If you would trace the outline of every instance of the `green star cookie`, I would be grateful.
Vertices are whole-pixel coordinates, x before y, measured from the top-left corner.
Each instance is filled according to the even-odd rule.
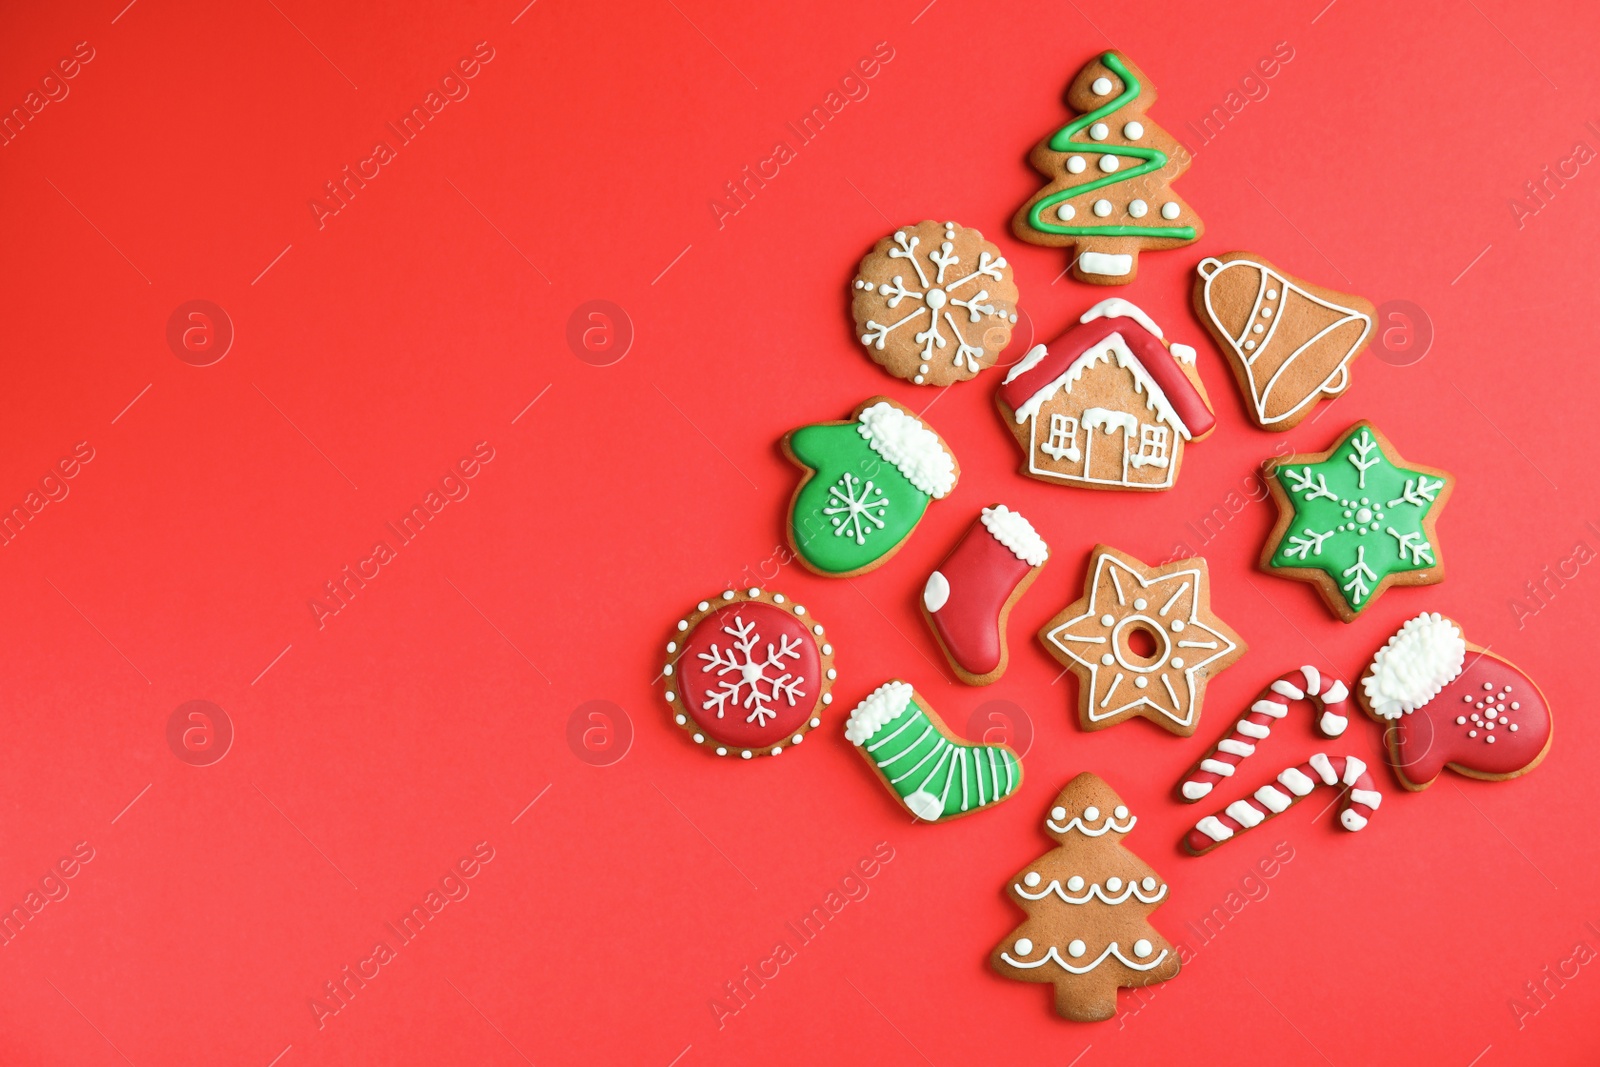
[[[1264,466],[1268,487],[1279,508],[1279,518],[1262,551],[1260,568],[1287,578],[1313,583],[1332,612],[1350,623],[1391,585],[1430,585],[1445,580],[1435,529],[1437,519],[1454,486],[1454,477],[1442,470],[1406,463],[1383,434],[1365,420],[1351,427],[1334,447],[1323,453],[1291,456],[1267,461]]]

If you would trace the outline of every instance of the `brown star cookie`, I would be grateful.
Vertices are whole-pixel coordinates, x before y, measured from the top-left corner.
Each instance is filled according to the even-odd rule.
[[[1242,639],[1210,610],[1207,561],[1197,557],[1152,567],[1107,545],[1098,545],[1091,554],[1084,596],[1050,620],[1038,634],[1049,653],[1079,677],[1080,723],[1085,730],[1100,730],[1139,715],[1180,736],[1191,736],[1197,727],[1207,680],[1239,659],[1248,648]]]

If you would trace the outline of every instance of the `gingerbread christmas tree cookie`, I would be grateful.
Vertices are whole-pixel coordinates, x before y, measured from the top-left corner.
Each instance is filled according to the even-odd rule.
[[[1433,585],[1445,579],[1434,527],[1454,485],[1454,478],[1444,471],[1407,462],[1375,427],[1364,421],[1352,426],[1328,452],[1284,457],[1264,463],[1267,485],[1279,508],[1279,518],[1262,551],[1259,565],[1267,572],[1314,584],[1331,611],[1350,623],[1390,586]]]
[[[1065,1019],[1095,1022],[1112,1018],[1117,1010],[1117,989],[1152,985],[1176,977],[1181,963],[1176,948],[1149,924],[1149,914],[1167,898],[1169,888],[1150,866],[1121,843],[1138,821],[1111,786],[1090,772],[1074,777],[1060,793],[1045,820],[1045,832],[1060,844],[1028,865],[1008,882],[1007,896],[1029,915],[991,954],[991,966],[1005,978],[1054,985],[1056,1011]]]
[[[992,364],[1009,341],[1017,317],[1018,290],[1005,257],[977,231],[949,222],[926,221],[884,237],[862,261],[853,284],[852,308],[858,338],[870,356],[890,373],[919,385],[942,386],[971,378]]]
[[[882,396],[863,403],[849,420],[808,425],[790,433],[783,440],[785,454],[806,472],[791,501],[787,533],[792,547],[805,567],[825,576],[846,577],[876,568],[896,552],[916,527],[929,503],[950,493],[960,473],[954,455],[939,435],[908,409]]]
[[[1240,637],[1211,611],[1209,571],[1205,559],[1196,557],[1153,567],[1108,546],[1098,545],[1091,554],[1084,596],[1057,615],[1038,634],[1050,654],[1079,677],[1079,722],[1086,731],[1102,729],[1141,716],[1180,736],[1191,736],[1198,724],[1207,681],[1241,657],[1248,648]]]
[[[1145,116],[1157,96],[1148,79],[1119,53],[1109,50],[1083,68],[1067,90],[1067,104],[1082,114],[1036,146],[1028,159],[1051,182],[1017,211],[1012,230],[1022,241],[1049,246],[1076,246],[1071,268],[1078,281],[1104,285],[1127,284],[1136,278],[1139,251],[1179,247],[1196,241],[1203,231],[1201,220],[1168,186],[1188,167],[1189,155],[1170,134]]]
[[[1289,275],[1253,252],[1230,252],[1220,257],[1201,260],[1192,294],[1195,311],[1227,356],[1247,400],[1251,418],[1263,429],[1283,431],[1294,427],[1312,411],[1319,399],[1339,396],[1349,387],[1349,364],[1361,353],[1372,331],[1376,309],[1364,298],[1321,287]]]

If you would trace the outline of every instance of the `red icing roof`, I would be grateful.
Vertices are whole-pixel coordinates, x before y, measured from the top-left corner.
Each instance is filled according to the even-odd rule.
[[[1037,365],[1001,387],[999,397],[1013,412],[1020,410],[1027,401],[1062,375],[1082,354],[1098,345],[1113,333],[1119,333],[1140,365],[1166,396],[1168,402],[1194,438],[1202,437],[1215,427],[1215,417],[1200,394],[1162,341],[1130,317],[1101,317],[1071,327],[1047,345],[1047,353]]]

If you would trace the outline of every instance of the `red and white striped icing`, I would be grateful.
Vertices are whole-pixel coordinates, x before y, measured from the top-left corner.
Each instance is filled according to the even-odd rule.
[[[1349,690],[1342,681],[1325,679],[1314,666],[1305,665],[1283,675],[1266,687],[1250,708],[1235,724],[1233,733],[1221,740],[1196,766],[1182,783],[1181,792],[1185,801],[1194,802],[1206,797],[1218,782],[1233,775],[1239,764],[1269,737],[1272,722],[1285,717],[1291,704],[1309,700],[1320,713],[1316,721],[1320,733],[1329,738],[1341,736],[1348,724]]]
[[[1382,799],[1364,762],[1355,757],[1335,756],[1317,753],[1305,763],[1285,770],[1271,783],[1259,788],[1251,797],[1233,802],[1221,811],[1201,819],[1185,838],[1186,849],[1196,854],[1208,851],[1225,841],[1272,818],[1314,791],[1318,784],[1347,788],[1341,807],[1339,819],[1344,828],[1353,832],[1364,828]]]

